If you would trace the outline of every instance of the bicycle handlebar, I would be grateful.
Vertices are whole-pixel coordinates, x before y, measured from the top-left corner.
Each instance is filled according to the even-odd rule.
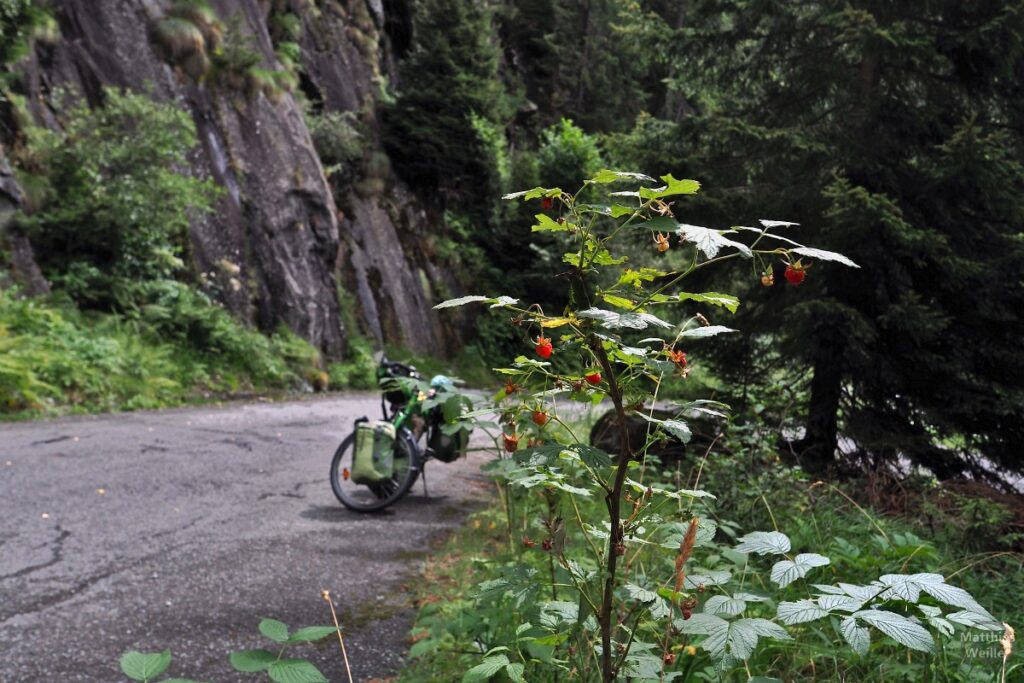
[[[383,357],[378,365],[386,370],[398,370],[402,374],[412,377],[419,377],[419,374],[415,367],[410,365],[395,361],[390,361]]]

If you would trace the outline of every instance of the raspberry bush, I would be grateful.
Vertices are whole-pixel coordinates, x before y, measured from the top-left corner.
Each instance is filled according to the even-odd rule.
[[[554,233],[565,239],[564,265],[551,281],[566,286],[568,306],[557,313],[505,296],[465,296],[438,304],[439,309],[483,302],[522,330],[524,354],[498,370],[507,380],[492,402],[465,416],[484,428],[495,413],[499,417],[498,458],[487,469],[499,482],[508,521],[508,543],[522,553],[547,553],[547,571],[539,571],[537,559],[504,565],[499,578],[480,585],[473,634],[482,659],[466,673],[466,680],[485,680],[502,672],[513,680],[599,679],[605,681],[691,679],[698,647],[719,674],[738,667],[751,677],[747,662],[763,642],[813,636],[863,655],[882,637],[915,651],[934,652],[959,629],[1003,630],[1003,626],[966,592],[936,574],[886,574],[867,584],[827,583],[830,559],[811,548],[796,548],[780,529],[745,533],[713,516],[714,493],[684,486],[676,473],[659,467],[651,446],[669,436],[685,443],[692,437],[687,421],[698,415],[726,421],[728,407],[708,400],[673,405],[657,399],[665,383],[682,381],[700,356],[699,347],[735,330],[709,320],[734,313],[741,302],[727,293],[684,291],[685,280],[698,270],[744,259],[765,286],[774,283],[773,265],[782,267],[788,284],[799,285],[807,275],[805,259],[819,264],[814,277],[828,278],[830,267],[858,267],[841,254],[805,246],[777,232],[795,227],[787,221],[761,220],[759,225],[714,229],[679,222],[676,204],[700,190],[697,181],[602,170],[575,192],[541,187],[508,195],[504,199],[539,203],[533,231]],[[618,446],[613,453],[591,446],[572,428],[581,408],[607,401],[613,406]],[[684,266],[663,268],[633,263],[623,252],[639,244],[662,264],[666,252],[685,254]],[[435,634],[414,646],[421,652],[441,646],[443,636]],[[629,425],[639,419],[645,426],[640,441]]]

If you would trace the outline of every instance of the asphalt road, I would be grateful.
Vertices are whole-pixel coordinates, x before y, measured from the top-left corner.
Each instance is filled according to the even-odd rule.
[[[361,515],[347,511],[334,498],[327,478],[331,455],[357,416],[379,411],[376,396],[365,394],[297,402],[244,404],[0,425],[0,681],[5,683],[125,681],[116,664],[122,651],[172,649],[175,660],[168,674],[213,682],[266,680],[265,675],[234,673],[226,658],[230,651],[265,645],[256,628],[261,617],[273,617],[293,626],[330,624],[330,613],[319,592],[328,588],[338,601],[354,677],[361,682],[395,673],[404,657],[412,615],[402,584],[415,580],[423,555],[491,491],[478,467],[487,457],[478,453],[454,464],[430,463],[427,469],[430,498],[425,498],[420,482],[403,501],[384,514]],[[344,680],[344,671],[336,641],[330,646],[304,650],[332,682]]]

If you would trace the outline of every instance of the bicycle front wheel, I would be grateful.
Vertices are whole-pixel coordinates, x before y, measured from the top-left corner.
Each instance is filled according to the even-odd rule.
[[[374,484],[357,484],[350,479],[353,465],[355,434],[351,434],[340,444],[333,457],[330,472],[330,480],[334,494],[343,505],[352,510],[362,512],[370,512],[382,510],[397,501],[408,492],[418,477],[421,466],[421,460],[418,447],[407,433],[399,432],[394,443],[394,472],[390,478]]]

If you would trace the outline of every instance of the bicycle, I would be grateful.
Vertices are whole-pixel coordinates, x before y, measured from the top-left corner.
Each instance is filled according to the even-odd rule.
[[[345,507],[358,512],[380,511],[402,499],[422,474],[426,493],[424,465],[430,458],[450,462],[464,453],[468,441],[469,429],[457,423],[457,418],[471,402],[455,389],[454,381],[442,375],[435,376],[428,385],[415,367],[381,357],[377,371],[378,383],[382,386],[381,409],[383,420],[372,424],[366,416],[355,420],[354,431],[341,442],[333,457],[330,470],[330,480],[334,494]],[[359,456],[357,439],[372,437],[365,432],[373,429],[375,463],[368,467],[365,452]],[[378,437],[384,443],[393,437],[390,458],[375,447]],[[425,434],[427,440],[424,449],[420,444]],[[393,430],[383,427],[382,422],[390,425]]]

